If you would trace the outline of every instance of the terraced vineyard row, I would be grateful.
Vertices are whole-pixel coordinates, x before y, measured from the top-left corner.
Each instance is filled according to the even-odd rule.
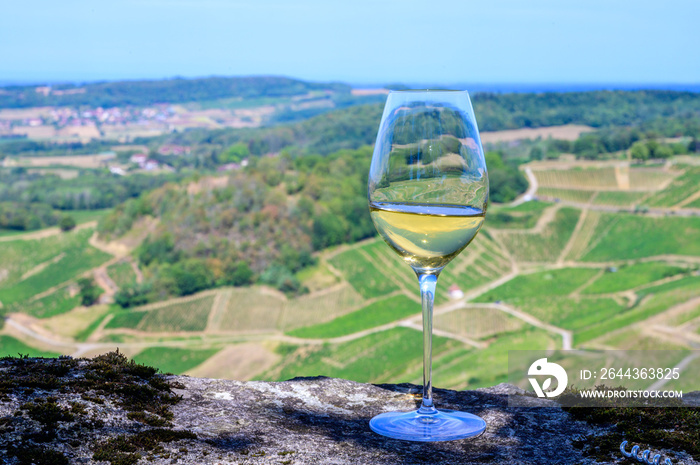
[[[554,215],[553,219],[544,226],[541,231],[531,230],[532,231],[500,232],[496,233],[511,255],[519,262],[555,262],[566,245],[572,234],[581,214],[580,210],[565,207],[557,210]]]
[[[684,173],[673,180],[667,188],[646,199],[645,204],[651,206],[655,206],[672,207],[686,199],[696,191],[700,185],[700,167],[691,166],[686,168]]]

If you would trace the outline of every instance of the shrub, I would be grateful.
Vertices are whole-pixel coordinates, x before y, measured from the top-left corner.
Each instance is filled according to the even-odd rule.
[[[94,279],[89,278],[80,278],[77,282],[80,289],[79,293],[82,305],[86,306],[90,306],[94,304],[98,301],[99,297],[103,292],[101,288],[95,285]]]

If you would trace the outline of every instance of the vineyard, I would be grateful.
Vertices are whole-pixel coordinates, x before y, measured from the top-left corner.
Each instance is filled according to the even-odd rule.
[[[644,192],[614,191],[602,191],[596,195],[593,201],[593,205],[619,206],[620,207],[631,207],[642,204],[649,194]]]
[[[507,248],[510,255],[520,262],[555,262],[570,239],[582,211],[568,207],[557,209],[552,220],[543,226],[541,230],[521,231],[506,233],[498,233],[499,238]]]
[[[434,323],[434,328],[442,331],[452,332],[457,335],[477,340],[486,339],[501,334],[515,332],[522,329],[525,325],[522,321],[493,308],[470,306],[444,314],[436,315]]]
[[[700,183],[700,167],[687,167],[686,171],[681,175],[674,179],[668,187],[645,200],[645,204],[652,206],[660,206],[671,207],[680,203],[691,195],[695,193]]]
[[[197,332],[205,329],[214,298],[213,294],[204,296],[146,310],[136,309],[116,314],[104,327],[108,329],[119,328],[126,328],[149,332]]]
[[[657,168],[630,167],[624,164],[616,166],[597,168],[551,169],[538,169],[534,171],[540,188],[551,188],[567,190],[601,191],[616,190],[651,191],[660,189],[677,175],[677,171],[667,171]]]
[[[249,332],[272,332],[280,330],[286,299],[278,293],[255,288],[247,289],[234,289],[221,315],[217,330],[222,331],[230,331],[242,333]]]
[[[119,288],[122,288],[136,283],[137,277],[130,262],[125,259],[107,267],[107,272],[109,276]]]
[[[673,216],[657,217],[652,217],[621,213],[615,214],[602,214],[593,234],[593,239],[589,251],[580,258],[584,261],[595,262],[614,260],[636,259],[664,255],[700,256],[700,242],[686,240],[700,234],[700,217],[677,217]]]
[[[87,244],[92,232],[89,228],[73,232],[37,240],[18,240],[1,243],[0,248],[0,262],[5,279],[0,281],[0,301],[6,306],[27,301],[54,287],[65,283],[109,259],[109,255]]]
[[[556,202],[563,200],[576,203],[588,203],[595,195],[594,191],[555,188],[547,187],[538,189],[538,195],[544,199],[552,200]]]
[[[700,236],[700,211],[687,210],[700,207],[700,167],[683,164],[644,167],[618,165],[553,168],[554,162],[532,170],[539,184],[532,201],[490,206],[485,225],[475,241],[440,273],[435,301],[434,377],[436,385],[460,389],[491,385],[507,380],[509,350],[564,347],[563,333],[571,334],[574,348],[686,348],[700,340],[700,242],[687,239]],[[422,374],[420,298],[415,273],[378,237],[317,252],[317,263],[296,276],[311,292],[289,296],[265,286],[219,288],[130,309],[106,303],[87,308],[80,306],[75,279],[101,266],[119,289],[138,281],[130,256],[114,257],[87,244],[93,231],[85,229],[35,240],[22,240],[22,235],[8,236],[0,245],[0,298],[6,311],[22,314],[30,326],[74,342],[78,354],[82,343],[122,346],[140,362],[157,365],[165,372],[278,380],[299,376],[336,376],[366,382],[421,382]],[[0,333],[2,352],[49,353],[25,344],[25,338],[6,326]]]
[[[361,306],[364,301],[360,295],[349,284],[343,284],[316,295],[311,295],[289,300],[286,303],[284,317],[281,323],[281,328],[286,331],[293,330],[297,328],[326,322],[343,316]]]
[[[302,338],[333,338],[347,335],[389,323],[420,313],[420,306],[404,295],[398,295],[374,302],[356,311],[335,319],[327,323],[301,328],[288,332],[289,335]]]
[[[678,276],[682,273],[689,271],[690,269],[671,265],[664,262],[643,262],[630,265],[622,265],[618,268],[608,270],[604,273],[590,285],[583,289],[581,293],[590,294],[603,294],[619,292],[641,286],[670,277]]]
[[[342,271],[348,282],[365,298],[369,298],[378,297],[399,290],[399,286],[388,277],[377,267],[372,263],[371,258],[357,249],[353,249],[341,253],[328,261],[337,269]]]

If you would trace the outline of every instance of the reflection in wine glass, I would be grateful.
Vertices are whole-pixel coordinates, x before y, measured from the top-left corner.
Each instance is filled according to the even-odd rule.
[[[487,426],[482,419],[469,413],[436,409],[433,404],[431,372],[432,342],[432,314],[437,278],[443,268],[473,240],[483,223],[488,197],[488,178],[477,127],[468,94],[460,91],[400,91],[389,94],[380,125],[369,174],[369,208],[375,227],[386,242],[416,272],[421,290],[423,317],[424,366],[422,406],[415,412],[390,412],[373,417],[369,426],[377,433],[394,438],[418,441],[436,441],[460,439],[481,434]]]

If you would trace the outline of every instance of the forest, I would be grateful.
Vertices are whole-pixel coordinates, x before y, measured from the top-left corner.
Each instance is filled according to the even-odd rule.
[[[588,125],[598,129],[573,144],[564,141],[551,147],[550,153],[574,153],[585,158],[595,158],[605,154],[627,149],[638,140],[661,137],[696,136],[700,133],[700,95],[693,93],[657,91],[596,91],[561,94],[554,93],[536,94],[476,94],[472,100],[480,131],[494,131],[524,127],[537,127],[570,124]],[[245,143],[251,155],[262,155],[287,148],[295,153],[312,153],[327,154],[343,148],[353,148],[373,143],[382,111],[382,104],[346,108],[321,115],[302,122],[256,129],[225,129],[213,131],[196,130],[162,136],[150,142],[193,145],[195,156],[190,162],[198,166],[214,166],[218,163],[217,156],[226,148],[237,143]]]
[[[137,174],[122,177],[113,175],[106,170],[85,170],[75,178],[64,179],[57,175],[31,172],[21,166],[6,170],[0,170],[0,228],[16,230],[32,230],[57,224],[62,215],[68,212],[110,208],[169,182],[173,182],[183,177],[183,173],[170,173],[154,175],[148,174]]]
[[[294,158],[288,155],[260,158],[240,172],[231,175],[225,188],[215,188],[207,177],[190,181],[196,190],[184,185],[169,184],[119,206],[99,224],[99,232],[104,239],[118,237],[128,231],[144,216],[157,216],[159,220],[157,231],[149,235],[138,249],[136,255],[147,279],[143,284],[125,289],[115,297],[118,304],[128,306],[170,295],[185,295],[214,286],[251,284],[257,282],[271,285],[287,293],[304,292],[295,276],[296,272],[314,263],[313,252],[335,245],[354,242],[375,235],[369,215],[366,197],[366,182],[372,147],[366,146],[356,150],[342,150],[326,156],[310,156]]]
[[[4,86],[0,95],[0,108],[25,108],[41,106],[87,106],[91,107],[142,106],[169,103],[200,102],[225,98],[238,97],[242,99],[260,97],[277,97],[303,94],[313,91],[326,91],[349,94],[350,86],[339,83],[315,83],[282,77],[270,76],[257,76],[253,77],[213,77],[194,79],[143,80],[87,83],[82,85],[72,84],[59,84],[51,86],[51,90],[47,92],[38,92],[36,86]]]

